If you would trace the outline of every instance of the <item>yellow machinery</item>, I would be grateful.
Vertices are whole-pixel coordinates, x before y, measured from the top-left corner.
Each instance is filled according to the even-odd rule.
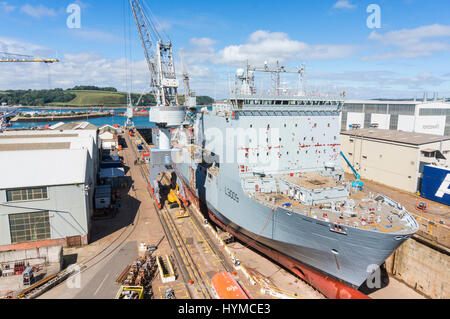
[[[182,202],[179,198],[179,189],[177,184],[176,189],[171,189],[168,195],[167,199],[170,204],[175,204],[175,202],[178,206],[179,210],[177,214],[177,218],[184,218],[189,217],[189,213],[188,212],[184,206]]]
[[[124,299],[131,300],[144,299],[144,288],[140,286],[122,286],[119,291],[116,297],[116,299]]]

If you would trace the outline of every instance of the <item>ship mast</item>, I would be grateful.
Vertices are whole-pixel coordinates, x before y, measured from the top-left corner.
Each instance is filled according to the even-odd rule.
[[[255,90],[253,73],[256,72],[271,73],[273,79],[274,85],[274,92],[276,96],[280,96],[281,86],[281,73],[294,74],[299,74],[301,80],[303,79],[304,71],[304,65],[300,68],[296,70],[290,70],[280,64],[277,60],[275,68],[270,68],[267,61],[266,61],[263,68],[253,67],[247,64],[247,77],[250,87],[250,89],[253,93]]]

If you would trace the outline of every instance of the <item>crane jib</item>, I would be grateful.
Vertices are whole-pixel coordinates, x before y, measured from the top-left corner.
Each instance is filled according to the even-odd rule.
[[[170,40],[165,44],[155,24],[145,11],[140,0],[130,0],[130,3],[141,40],[147,62],[151,75],[150,86],[154,89],[157,105],[164,106],[178,106],[178,95],[177,91],[179,86],[176,76],[172,45]],[[158,41],[151,41],[155,39]]]

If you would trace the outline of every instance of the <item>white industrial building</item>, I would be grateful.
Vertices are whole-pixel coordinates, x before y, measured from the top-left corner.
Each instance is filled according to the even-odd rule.
[[[422,176],[425,165],[446,166],[450,166],[450,137],[426,134],[377,129],[356,129],[356,130],[341,132],[341,137],[342,151],[349,161],[364,179],[373,181],[412,193],[416,193],[420,188],[422,180]],[[348,174],[353,172],[343,160],[342,164]]]
[[[425,98],[425,102],[421,101],[398,101],[364,100],[349,100],[345,102],[342,114],[342,130],[351,130],[353,126],[358,125],[362,128],[376,127],[387,130],[395,130],[428,134],[450,136],[450,103],[438,100],[428,101]]]
[[[65,130],[60,129],[40,131],[9,131],[0,135],[0,164],[2,168],[2,176],[0,180],[0,251],[29,249],[39,247],[58,245],[66,245],[70,240],[84,244],[89,242],[90,220],[93,213],[93,196],[99,166],[99,150],[97,130],[88,129]]]

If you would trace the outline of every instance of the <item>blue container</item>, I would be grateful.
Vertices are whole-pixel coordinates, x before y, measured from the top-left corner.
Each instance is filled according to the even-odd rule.
[[[123,166],[122,162],[118,161],[112,161],[108,162],[103,162],[101,163],[101,167],[102,169],[113,168],[121,168]]]
[[[421,195],[425,198],[437,202],[450,206],[450,169],[440,167],[430,166],[425,166],[424,168],[422,184]]]

